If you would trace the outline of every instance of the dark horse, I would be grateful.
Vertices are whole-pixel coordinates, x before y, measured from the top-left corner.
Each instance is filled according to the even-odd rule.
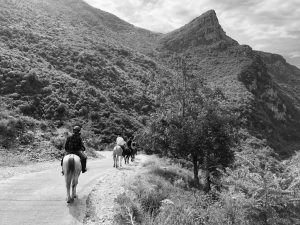
[[[136,143],[134,142],[127,144],[123,150],[123,156],[125,161],[125,165],[127,162],[129,165],[129,158],[131,158],[131,162],[133,162],[135,160],[135,156],[137,153]]]
[[[129,158],[131,157],[132,153],[132,149],[130,148],[126,145],[123,147],[123,151],[122,155],[124,158],[125,164],[129,164]]]

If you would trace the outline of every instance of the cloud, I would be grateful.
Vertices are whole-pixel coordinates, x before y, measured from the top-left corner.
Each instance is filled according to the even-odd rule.
[[[139,27],[142,27],[152,31],[166,33],[178,28],[210,9],[215,9],[221,25],[227,34],[242,44],[247,44],[258,50],[267,51],[287,55],[292,55],[292,52],[300,52],[300,0],[294,0],[285,1],[279,0],[190,0],[121,0],[84,0],[93,6],[116,15],[122,19]]]
[[[291,58],[299,58],[300,56],[300,51],[296,52],[291,52],[289,56]]]

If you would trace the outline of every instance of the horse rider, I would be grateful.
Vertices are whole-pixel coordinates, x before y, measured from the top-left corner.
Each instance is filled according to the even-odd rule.
[[[82,168],[82,173],[84,173],[87,171],[86,166],[87,156],[82,152],[86,150],[85,149],[81,136],[80,137],[81,133],[80,134],[81,129],[79,126],[75,126],[73,129],[73,134],[67,138],[65,145],[65,149],[68,155],[69,154],[74,154],[80,157]],[[61,164],[62,166],[63,159],[61,160]]]

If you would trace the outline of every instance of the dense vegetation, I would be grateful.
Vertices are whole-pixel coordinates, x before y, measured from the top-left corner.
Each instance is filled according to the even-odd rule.
[[[154,33],[131,25],[113,15],[91,7],[80,0],[0,0],[0,148],[2,156],[0,166],[58,158],[62,155],[65,138],[75,124],[83,127],[82,134],[88,148],[89,154],[93,155],[92,149],[101,149],[115,141],[116,135],[129,136],[135,133],[140,146],[148,153],[157,153],[166,157],[164,162],[149,162],[147,175],[134,180],[127,193],[116,199],[120,206],[117,218],[121,222],[150,224],[299,224],[299,160],[300,130],[299,69],[286,63],[282,57],[272,54],[253,51],[249,46],[241,46],[224,33],[214,11],[209,11],[183,27],[166,35]],[[160,167],[165,163],[167,168]]]
[[[147,171],[132,179],[126,187],[126,192],[118,196],[115,219],[120,224],[141,224],[145,225],[156,224],[167,224],[208,225],[212,224],[217,225],[227,224],[250,225],[254,224],[269,225],[291,225],[300,223],[299,206],[299,160],[299,154],[295,155],[288,161],[278,162],[264,143],[255,139],[248,139],[243,144],[243,151],[239,153],[237,159],[232,168],[227,170],[221,179],[214,179],[212,189],[208,195],[203,192],[204,187],[195,188],[191,171],[186,169],[192,165],[183,160],[155,159],[147,161],[143,165]],[[253,153],[259,156],[254,158]],[[203,179],[200,184],[204,184]]]
[[[140,29],[136,29],[131,25],[124,22],[114,16],[92,8],[81,1],[9,1],[1,0],[0,25],[0,78],[1,114],[0,121],[4,128],[0,138],[10,143],[1,144],[1,148],[16,148],[16,153],[28,147],[17,136],[24,135],[30,130],[34,139],[44,142],[49,140],[38,135],[42,131],[37,127],[30,129],[25,126],[11,137],[9,132],[6,132],[16,120],[26,123],[25,116],[32,117],[35,121],[44,123],[45,127],[53,129],[64,128],[68,130],[75,124],[81,125],[88,134],[87,138],[98,138],[93,145],[99,150],[115,140],[116,135],[129,136],[144,124],[148,113],[154,110],[155,105],[154,98],[149,92],[151,88],[151,82],[160,70],[151,59],[129,48],[132,43],[119,36],[133,32],[136,37],[140,33],[155,38],[156,35]],[[60,154],[52,148],[53,152],[47,158]],[[118,25],[118,29],[108,27],[112,21],[114,25]],[[103,20],[99,24],[99,16],[103,16]],[[147,43],[147,39],[142,41]],[[41,148],[40,144],[36,148]]]
[[[220,89],[211,89],[197,76],[188,73],[185,61],[181,59],[182,73],[178,80],[165,88],[159,98],[159,107],[156,113],[152,115],[150,124],[137,137],[142,149],[149,153],[156,153],[161,156],[168,157],[159,160],[146,162],[144,166],[148,167],[148,171],[134,178],[127,186],[127,191],[118,196],[115,220],[120,224],[229,224],[258,224],[267,225],[299,224],[300,216],[298,212],[300,205],[300,192],[298,153],[286,161],[279,161],[278,156],[273,149],[269,147],[267,141],[255,138],[244,129],[244,124],[241,118],[233,114],[226,103],[226,99]]]
[[[282,157],[290,156],[299,147],[299,104],[297,82],[290,82],[298,79],[299,70],[285,63],[279,63],[278,59],[253,50],[248,46],[241,46],[225,34],[218,22],[215,12],[210,11],[195,19],[189,24],[166,35],[154,33],[131,25],[113,15],[91,7],[81,0],[39,0],[0,0],[0,81],[1,111],[5,112],[0,118],[3,124],[8,124],[6,120],[19,120],[28,116],[52,129],[68,129],[75,124],[80,124],[92,139],[97,140],[93,145],[100,149],[114,141],[117,135],[128,136],[146,126],[151,114],[156,111],[159,103],[157,98],[165,87],[172,86],[173,82],[179,79],[181,70],[178,66],[177,56],[185,58],[187,67],[197,77],[202,80],[212,89],[220,90],[224,96],[222,103],[227,110],[231,111],[251,134],[261,139],[265,138],[268,144]],[[23,145],[15,134],[11,141],[17,149]],[[32,131],[35,138],[40,131],[35,128]],[[286,75],[289,79],[278,79],[284,76],[284,71],[289,71]],[[6,140],[6,133],[2,133],[1,138]],[[0,148],[9,148],[7,143]],[[27,128],[20,131],[26,134]],[[275,63],[278,69],[272,69]],[[41,137],[42,142],[48,140]],[[288,81],[289,87],[284,88]]]

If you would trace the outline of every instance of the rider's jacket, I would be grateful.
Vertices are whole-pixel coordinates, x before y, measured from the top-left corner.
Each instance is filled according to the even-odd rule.
[[[68,137],[66,141],[65,148],[66,152],[71,153],[69,152],[74,152],[85,151],[85,149],[81,136],[77,134],[73,134],[72,136]]]

